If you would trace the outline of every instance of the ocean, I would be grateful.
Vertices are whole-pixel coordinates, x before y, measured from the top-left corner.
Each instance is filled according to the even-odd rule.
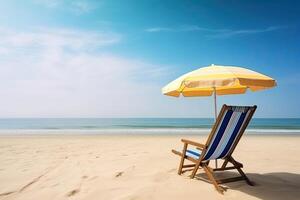
[[[30,133],[62,133],[97,134],[115,134],[113,133],[122,134],[207,134],[212,126],[214,119],[206,118],[9,118],[5,119],[3,117],[0,121],[0,133],[19,133],[23,134]],[[247,130],[246,134],[300,134],[300,118],[253,118]]]

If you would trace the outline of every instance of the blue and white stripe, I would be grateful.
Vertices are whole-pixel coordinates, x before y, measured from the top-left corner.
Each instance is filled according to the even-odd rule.
[[[196,149],[188,149],[186,152],[186,156],[191,157],[195,159],[199,159],[201,152],[200,150]]]
[[[229,133],[232,133],[240,117],[241,113],[239,112],[234,112],[231,117],[225,130],[223,136],[220,141],[214,152],[210,157],[210,159],[215,159],[219,157],[225,148],[226,144],[228,144],[228,142],[230,138],[231,134]]]
[[[214,159],[223,158],[227,156],[236,140],[245,122],[249,115],[250,111],[249,107],[243,107],[237,106],[233,107],[225,112],[222,117],[221,122],[217,128],[215,133],[209,145],[203,160],[210,160]],[[200,156],[201,152],[197,150],[187,150],[186,155],[198,159]]]

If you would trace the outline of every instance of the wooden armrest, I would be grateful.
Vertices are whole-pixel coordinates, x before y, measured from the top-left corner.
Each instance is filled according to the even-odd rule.
[[[201,149],[207,148],[206,147],[206,145],[192,141],[184,139],[181,139],[182,142],[185,143],[195,146]]]

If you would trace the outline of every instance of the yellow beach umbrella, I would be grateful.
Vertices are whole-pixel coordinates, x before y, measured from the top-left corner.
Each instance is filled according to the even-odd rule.
[[[215,119],[217,116],[216,99],[216,95],[243,94],[249,89],[252,91],[257,91],[269,88],[276,86],[276,81],[270,77],[248,69],[239,67],[231,66],[227,66],[211,65],[211,66],[200,68],[198,69],[183,75],[168,84],[162,88],[162,93],[169,96],[177,97],[181,94],[186,97],[209,96],[214,94],[215,110]]]
[[[200,68],[198,69],[183,75],[168,84],[162,88],[162,93],[169,96],[177,97],[181,94],[186,97],[210,96],[214,93],[214,99],[215,121],[217,117],[217,110],[216,95],[244,94],[249,88],[252,91],[257,91],[270,88],[276,86],[276,81],[270,77],[248,69],[239,67],[231,66],[227,66],[211,65],[211,66]],[[217,159],[215,162],[217,169]]]

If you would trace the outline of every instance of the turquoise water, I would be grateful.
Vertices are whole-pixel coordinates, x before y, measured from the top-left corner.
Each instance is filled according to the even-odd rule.
[[[79,130],[90,131],[108,131],[145,132],[149,133],[170,132],[178,132],[183,133],[186,131],[190,133],[204,132],[208,132],[214,121],[213,119],[205,118],[19,118],[17,119],[0,119],[0,130],[53,130],[74,130],[81,131]],[[284,118],[280,119],[278,118],[274,119],[268,118],[256,118],[251,121],[248,130],[254,132],[275,132],[279,133],[286,132],[300,133],[300,118]]]

